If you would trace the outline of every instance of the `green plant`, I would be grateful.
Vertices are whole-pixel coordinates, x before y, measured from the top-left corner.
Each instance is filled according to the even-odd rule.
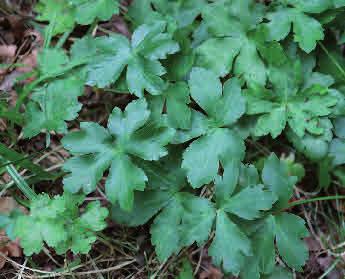
[[[103,230],[106,226],[104,219],[108,216],[108,210],[100,206],[100,202],[92,202],[87,205],[83,213],[79,213],[79,206],[84,200],[84,195],[72,195],[66,192],[61,196],[55,196],[52,198],[45,194],[40,195],[31,201],[30,206],[30,215],[21,215],[15,219],[14,230],[14,235],[20,238],[22,246],[26,255],[31,255],[42,250],[44,241],[50,247],[54,248],[57,253],[62,254],[70,249],[75,253],[88,253],[91,248],[91,244],[96,241],[96,237],[95,232]]]
[[[302,218],[287,212],[295,183],[304,176],[303,166],[289,159],[279,158],[273,153],[262,160],[259,172],[251,163],[247,141],[285,137],[290,148],[320,166],[320,184],[328,187],[330,172],[342,178],[345,159],[344,127],[345,123],[344,70],[332,56],[325,62],[325,46],[321,43],[326,33],[335,37],[344,31],[337,23],[345,13],[345,0],[278,0],[274,1],[234,0],[209,1],[205,0],[136,0],[121,13],[130,24],[132,32],[131,39],[117,33],[96,37],[88,34],[74,42],[68,51],[52,47],[51,38],[62,33],[60,45],[77,24],[90,25],[92,30],[99,20],[107,20],[119,11],[117,1],[100,0],[59,1],[43,0],[37,5],[38,20],[49,21],[46,31],[46,44],[39,56],[35,81],[24,88],[16,107],[26,104],[24,135],[28,139],[42,132],[65,134],[61,142],[72,156],[64,165],[64,195],[51,198],[44,194],[30,202],[31,215],[16,217],[14,234],[20,238],[27,255],[39,252],[45,242],[60,254],[70,249],[76,253],[87,253],[95,239],[95,232],[104,229],[107,211],[97,203],[89,203],[85,212],[80,215],[78,209],[86,194],[93,192],[105,173],[109,170],[104,186],[106,196],[111,204],[111,216],[116,222],[130,226],[139,226],[153,220],[150,231],[152,243],[161,262],[191,245],[207,246],[214,263],[228,273],[246,278],[290,278],[287,267],[301,272],[309,254],[302,240],[308,233]],[[68,132],[68,122],[76,119],[83,105],[77,100],[83,93],[84,84],[101,90],[102,94],[125,93],[134,95],[123,111],[116,106],[109,115],[106,128],[95,122],[80,122],[80,131]],[[27,231],[32,225],[40,237],[32,239]],[[285,267],[274,264],[277,256],[285,263]],[[75,226],[69,227],[70,220],[74,220]],[[61,233],[49,235],[52,230]]]

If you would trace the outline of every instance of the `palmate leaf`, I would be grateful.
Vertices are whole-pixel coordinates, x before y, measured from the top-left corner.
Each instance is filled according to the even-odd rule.
[[[237,121],[245,111],[245,101],[241,93],[240,85],[236,79],[231,79],[224,84],[223,93],[222,92],[222,86],[218,78],[213,72],[200,68],[194,68],[191,73],[189,81],[190,92],[192,97],[207,114],[208,118],[202,114],[196,111],[192,111],[192,122],[198,121],[202,122],[203,128],[193,132],[193,125],[199,126],[192,123],[192,134],[186,136],[182,141],[200,136],[202,136],[195,141],[184,151],[182,166],[187,172],[187,176],[189,181],[194,188],[199,187],[212,181],[216,176],[218,171],[219,161],[225,163],[227,158],[236,159],[240,161],[243,157],[245,148],[242,138],[233,130],[229,127]],[[204,163],[196,166],[195,161]]]
[[[329,117],[331,115],[339,100],[331,91],[329,87],[333,82],[332,78],[319,73],[308,71],[302,74],[305,69],[302,69],[300,62],[298,61],[294,63],[286,63],[284,67],[276,68],[277,67],[270,68],[269,75],[270,80],[273,86],[273,90],[269,90],[265,88],[261,87],[252,88],[246,91],[247,107],[247,114],[252,115],[259,115],[254,131],[255,136],[261,136],[269,134],[274,138],[281,134],[285,128],[287,124],[299,138],[303,138],[308,133],[312,135],[320,136],[327,132],[321,124],[321,119]]]
[[[327,154],[329,150],[329,145],[332,140],[333,136],[332,130],[333,126],[331,121],[327,118],[321,118],[319,122],[320,127],[323,127],[324,133],[320,135],[305,134],[302,138],[300,137],[290,129],[287,130],[286,134],[288,138],[292,143],[296,149],[300,152],[304,154],[310,159],[314,161],[318,161],[324,158]]]
[[[23,130],[24,137],[30,138],[40,133],[41,131],[63,133],[67,133],[67,126],[66,122],[76,118],[82,106],[78,101],[78,97],[83,94],[84,86],[83,81],[76,77],[73,77],[61,80],[56,80],[39,88],[32,94],[30,103],[28,103],[25,115],[26,119],[26,124]]]
[[[173,254],[177,254],[182,248],[196,242],[199,246],[205,243],[212,229],[215,229],[215,236],[209,248],[209,254],[213,259],[214,263],[221,267],[227,272],[236,275],[240,274],[245,278],[261,278],[259,274],[280,274],[274,266],[276,254],[275,249],[275,240],[277,241],[278,249],[281,256],[290,267],[298,269],[303,265],[306,258],[306,252],[305,245],[299,240],[307,235],[302,219],[291,214],[282,213],[271,215],[267,212],[272,209],[279,209],[280,205],[285,206],[292,195],[292,186],[296,179],[288,174],[286,160],[280,160],[273,154],[264,161],[264,169],[261,183],[255,166],[241,164],[236,160],[230,162],[224,166],[223,176],[218,176],[215,182],[216,192],[214,203],[206,199],[181,191],[185,185],[171,179],[165,180],[164,172],[159,174],[153,190],[144,193],[136,192],[134,210],[128,213],[116,207],[113,208],[113,218],[122,224],[137,225],[145,223],[156,214],[151,230],[152,240],[159,259],[163,261]],[[248,230],[243,222],[254,223],[253,220],[257,220],[253,230]],[[296,251],[284,248],[290,241]],[[178,168],[179,160],[170,165]],[[247,263],[251,263],[250,267],[244,268]],[[156,181],[152,176],[149,181]],[[183,173],[177,176],[183,178]],[[184,185],[179,188],[175,185]],[[159,185],[164,185],[161,190]],[[170,168],[171,172],[176,168]],[[285,275],[285,271],[280,271]]]
[[[275,226],[276,240],[279,253],[287,264],[291,267],[297,270],[302,271],[302,267],[307,259],[308,257],[308,251],[305,243],[300,239],[308,236],[309,234],[305,226],[305,223],[303,219],[295,215],[287,213],[283,213],[274,217],[275,219]]]
[[[181,168],[182,154],[182,150],[179,148],[169,148],[169,154],[171,155],[162,158],[158,161],[152,162],[143,161],[143,160],[137,162],[139,165],[145,172],[148,178],[148,185],[144,192],[135,191],[134,206],[131,212],[123,211],[118,205],[114,205],[112,209],[112,216],[118,223],[130,226],[134,226],[143,225],[163,208],[165,207],[172,197],[187,185],[185,173]]]
[[[166,112],[167,120],[168,125],[174,128],[189,129],[191,125],[191,110],[188,106],[190,101],[189,94],[189,89],[187,83],[183,82],[178,82],[169,85],[167,89],[163,91],[161,95],[153,97],[152,105],[155,106],[153,110],[157,111],[157,118],[161,117],[161,114],[165,108]]]
[[[54,35],[70,31],[73,29],[76,23],[84,25],[90,24],[96,20],[109,20],[113,14],[118,14],[119,10],[118,7],[119,5],[117,0],[46,0],[41,0],[36,7],[36,11],[39,13],[38,20],[43,21],[47,21],[53,24],[51,33]]]
[[[318,41],[323,40],[324,36],[323,28],[320,22],[307,13],[319,13],[325,10],[329,7],[329,0],[311,1],[289,0],[287,1],[281,1],[294,6],[295,7],[279,6],[272,12],[265,15],[270,22],[266,26],[269,33],[269,38],[272,40],[279,41],[285,39],[290,32],[291,26],[293,24],[294,41],[298,43],[301,49],[308,53],[314,50]]]
[[[196,243],[201,246],[207,239],[212,228],[216,213],[214,207],[208,200],[194,196],[190,194],[180,192],[172,196],[169,202],[164,205],[164,209],[155,219],[151,228],[152,240],[159,258],[163,260],[167,259],[171,254],[179,252],[181,248]],[[251,220],[260,216],[260,212],[270,209],[275,200],[274,195],[270,192],[262,189],[262,186],[255,186],[246,188],[238,194],[228,198],[225,204],[217,211],[216,226],[216,237],[211,246],[209,252],[214,259],[216,264],[221,265],[222,263],[225,270],[234,274],[238,274],[240,268],[244,262],[245,256],[251,253],[251,244],[246,235],[242,232],[238,226],[229,219],[226,212],[230,212],[244,219]],[[261,201],[253,205],[251,196],[246,194],[251,191],[255,191],[256,198]],[[244,198],[243,202],[243,206],[238,204],[239,198]],[[238,250],[234,248],[233,243],[238,243]],[[229,249],[224,249],[224,245],[228,245]]]
[[[167,70],[166,78],[170,81],[183,81],[187,80],[190,72],[193,67],[195,60],[195,54],[194,50],[192,46],[191,36],[192,28],[187,26],[186,28],[180,29],[175,30],[173,37],[175,41],[180,45],[180,51],[174,54],[169,56],[166,60],[163,61],[163,64]]]
[[[253,179],[246,181],[250,184],[243,183],[239,173],[235,173],[240,169],[231,163],[224,166],[224,172],[222,177],[218,177],[215,184],[217,195],[217,202],[218,208],[216,222],[216,235],[208,251],[216,264],[223,267],[226,272],[230,272],[235,275],[239,274],[248,258],[253,256],[252,243],[248,236],[234,220],[226,213],[230,213],[244,220],[253,220],[261,217],[263,212],[271,209],[277,198],[274,192],[267,190],[266,186],[251,184],[251,181],[255,183],[260,182],[252,170],[257,170],[252,166],[246,166],[242,165],[241,170],[242,174],[250,172],[254,174]]]
[[[283,160],[279,160],[275,154],[271,154],[265,161],[264,167],[262,173],[262,179],[264,183],[267,187],[269,189],[278,197],[278,201],[277,206],[281,207],[285,207],[292,195],[294,186],[297,181],[297,177],[293,176],[289,176],[289,171],[288,167],[287,162]]]
[[[106,227],[105,219],[108,214],[108,210],[102,207],[98,201],[89,203],[85,209],[84,213],[79,214],[79,207],[85,198],[80,195],[72,195],[66,192],[61,196],[55,196],[52,198],[45,194],[41,194],[35,199],[31,201],[30,208],[30,212],[29,216],[23,215],[16,217],[15,222],[14,235],[18,237],[26,255],[29,256],[35,253],[39,253],[43,248],[44,243],[53,248],[60,254],[66,253],[70,248],[74,254],[80,253],[87,254],[91,248],[92,243],[96,241],[96,237],[95,232],[102,230]]]
[[[171,17],[176,20],[178,28],[182,28],[192,23],[199,14],[200,14],[207,4],[207,0],[176,0],[172,1],[168,0],[151,0],[152,3],[155,9],[161,14],[168,17]]]
[[[119,4],[117,0],[92,0],[94,1],[86,0],[70,0],[70,3],[74,5],[75,9],[75,19],[79,25],[80,24],[85,25],[90,24],[96,20],[106,21],[111,18],[113,14],[119,14]]]
[[[92,202],[80,208],[86,196],[75,193],[88,194],[103,186],[116,223],[133,227],[149,223],[152,243],[159,261],[164,262],[190,245],[206,246],[214,263],[226,274],[245,279],[292,278],[290,269],[301,271],[308,255],[303,239],[308,234],[301,217],[286,212],[297,180],[294,175],[301,177],[301,165],[288,159],[280,159],[274,154],[260,160],[255,166],[242,164],[253,159],[252,153],[245,154],[245,139],[252,135],[255,140],[267,135],[275,138],[283,134],[298,152],[319,165],[320,186],[330,181],[329,171],[341,171],[344,163],[345,143],[344,134],[345,99],[342,92],[343,71],[333,52],[332,43],[342,44],[342,16],[345,0],[288,0],[266,1],[244,0],[134,0],[129,4],[116,0],[41,0],[37,7],[38,21],[49,22],[46,33],[49,42],[51,37],[66,32],[59,41],[60,46],[77,24],[89,25],[108,20],[121,9],[132,35],[127,37],[103,28],[74,41],[66,50],[46,47],[39,54],[37,64],[38,84],[26,104],[24,137],[32,137],[41,132],[66,133],[68,121],[76,118],[81,107],[77,100],[86,84],[104,93],[113,92],[134,94],[124,109],[114,108],[105,127],[93,122],[80,122],[80,130],[68,133],[61,142],[71,156],[64,164],[64,195],[51,198],[45,194],[30,202],[30,215],[17,217],[14,223],[9,215],[3,221],[3,226],[13,225],[28,255],[39,252],[46,245],[62,254],[69,250],[75,253],[87,253],[96,238],[96,232],[104,229],[107,210]],[[181,276],[193,277],[193,270],[189,265]],[[326,33],[330,39],[316,48]],[[277,256],[284,267],[276,266]]]
[[[274,266],[276,254],[274,243],[276,244],[279,254],[287,265],[292,268],[302,272],[302,267],[305,263],[308,257],[308,249],[302,239],[308,236],[309,234],[305,226],[304,220],[297,216],[289,213],[281,213],[276,215],[270,215],[264,219],[261,227],[253,235],[253,245],[252,270],[257,270],[252,273],[252,277],[248,277],[245,270],[244,272],[245,276],[242,276],[246,279],[253,278],[260,278],[260,273],[269,274],[273,272],[274,274]]]
[[[301,239],[308,236],[308,232],[304,224],[304,220],[294,214],[282,213],[267,216],[257,231],[253,233],[253,255],[251,263],[253,267],[252,271],[256,278],[260,278],[260,273],[268,274],[273,272],[276,253],[274,243],[276,243],[279,253],[288,266],[297,270],[301,269],[307,259],[308,255],[306,246]],[[297,178],[288,174],[288,166],[286,160],[279,160],[273,153],[265,160],[262,175],[262,180],[265,186],[279,199],[274,208],[278,210],[287,206],[289,200],[292,196],[292,186],[296,183]]]
[[[235,275],[238,275],[245,262],[246,256],[250,256],[252,253],[251,242],[249,238],[239,229],[237,225],[232,222],[229,218],[222,210],[217,213],[216,230],[216,234],[214,239],[209,249],[209,253],[212,257],[215,264],[219,266],[222,266],[225,271],[230,272]]]
[[[152,0],[133,0],[131,4],[128,9],[128,15],[131,19],[133,22],[134,27],[137,27],[143,24],[150,24],[156,21],[164,21],[164,16],[159,13],[153,9],[152,4]],[[175,25],[174,22],[173,25]]]
[[[118,223],[129,226],[136,226],[144,224],[151,218],[156,215],[159,211],[167,205],[173,196],[181,190],[186,184],[184,171],[180,168],[181,160],[181,154],[179,154],[179,158],[175,158],[171,160],[171,156],[164,157],[156,162],[145,162],[140,165],[144,170],[148,177],[148,185],[144,192],[135,191],[134,202],[134,206],[131,212],[122,210],[116,203],[112,208],[112,217]]]
[[[55,0],[43,0],[39,1],[35,8],[38,13],[37,20],[42,21],[51,21],[55,23],[52,29],[52,33],[53,35],[66,32],[71,30],[74,28],[75,20],[74,16],[75,14],[74,7],[71,6],[68,0],[57,1]]]
[[[123,113],[119,108],[115,108],[111,114],[108,121],[107,129],[95,123],[81,123],[81,131],[71,133],[65,136],[62,141],[65,148],[75,155],[64,164],[64,169],[71,173],[64,178],[64,186],[66,190],[73,192],[78,192],[81,188],[86,193],[93,191],[106,170],[110,168],[109,176],[106,181],[106,192],[107,196],[112,203],[118,201],[122,209],[130,210],[133,206],[133,194],[134,190],[144,190],[147,177],[144,171],[133,162],[133,157],[137,157],[145,160],[157,160],[168,153],[165,147],[170,141],[174,135],[174,129],[156,127],[149,122],[150,111],[147,108],[147,103],[143,98],[130,103]]]
[[[152,236],[151,239],[156,251],[158,258],[162,261],[166,260],[171,255],[174,253],[178,253],[182,247],[192,245],[195,241],[200,245],[207,240],[212,227],[213,219],[215,215],[215,211],[210,202],[206,199],[200,198],[187,193],[180,193],[173,196],[171,200],[158,216],[155,219],[150,231]]]
[[[157,20],[164,20],[168,21],[171,26],[171,30],[175,30],[177,28],[183,28],[193,23],[193,22],[207,4],[206,0],[148,0],[134,0],[129,9],[128,14],[133,20],[136,26],[146,23],[151,23]]]
[[[116,34],[112,36],[95,38],[93,42],[93,50],[94,54],[90,62],[87,67],[87,84],[103,88],[117,81],[123,71],[126,67],[126,80],[129,91],[139,97],[143,96],[145,90],[154,95],[160,94],[167,86],[161,77],[166,71],[159,61],[159,59],[164,59],[170,54],[177,52],[179,48],[178,44],[172,40],[172,36],[164,32],[167,24],[161,21],[150,24],[139,26],[133,33],[131,42],[123,35]]]
[[[73,120],[78,116],[78,112],[81,110],[82,104],[78,102],[78,97],[84,93],[85,75],[83,67],[88,60],[88,56],[84,53],[77,55],[72,53],[69,57],[64,50],[55,48],[45,48],[37,55],[38,75],[37,81],[41,81],[37,87],[35,87],[33,92],[30,97],[31,98],[27,105],[25,114],[26,124],[23,130],[24,136],[30,138],[38,134],[43,131],[48,132],[63,133],[67,133],[67,125],[65,122]],[[81,45],[77,42],[72,48]]]
[[[204,41],[196,50],[197,56],[196,65],[212,70],[219,76],[225,76],[232,70],[238,77],[242,77],[249,85],[258,84],[264,85],[266,81],[266,68],[258,52],[257,45],[262,39],[255,35],[258,27],[264,16],[264,6],[251,0],[238,0],[234,1],[224,1],[216,2],[207,6],[202,13],[203,21],[202,23],[205,27],[208,33]]]
[[[152,240],[159,258],[163,261],[173,254],[177,254],[182,248],[196,242],[199,246],[206,242],[216,220],[216,236],[211,245],[209,252],[219,266],[223,266],[226,271],[235,274],[239,273],[247,257],[252,254],[251,242],[246,234],[230,216],[236,215],[239,219],[252,220],[262,217],[262,213],[272,208],[272,204],[276,201],[276,196],[262,185],[246,184],[239,176],[232,177],[232,170],[239,170],[238,166],[226,165],[223,176],[216,179],[216,189],[218,193],[215,205],[206,199],[195,196],[189,193],[182,192],[180,187],[172,186],[180,183],[169,180],[169,188],[159,190],[159,184],[166,184],[164,173],[159,173],[161,183],[157,183],[154,190],[143,193],[136,193],[135,206],[133,211],[129,213],[113,207],[113,218],[118,222],[131,225],[138,225],[146,222],[152,217],[158,213],[151,228]],[[243,166],[242,173],[253,173],[257,170],[252,166]],[[246,182],[260,182],[254,177]],[[252,203],[254,195],[257,203]],[[234,242],[237,245],[235,249]]]

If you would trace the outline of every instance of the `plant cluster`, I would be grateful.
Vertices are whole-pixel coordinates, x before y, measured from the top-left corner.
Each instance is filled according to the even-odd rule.
[[[72,155],[64,164],[63,195],[50,198],[44,193],[31,201],[30,214],[15,218],[13,235],[19,237],[27,255],[39,252],[45,243],[61,254],[70,249],[75,253],[87,253],[96,238],[94,233],[106,227],[104,220],[109,212],[98,203],[89,203],[82,214],[78,209],[87,194],[92,193],[105,174],[105,194],[111,205],[111,216],[116,222],[129,226],[138,226],[153,220],[150,231],[152,242],[159,260],[164,261],[189,245],[207,246],[214,263],[228,273],[245,278],[290,278],[289,269],[301,270],[309,255],[302,239],[308,235],[303,219],[286,211],[298,179],[287,160],[279,158],[273,153],[264,160],[261,167],[255,167],[246,151],[248,140],[257,141],[264,137],[288,141],[290,147],[320,166],[320,183],[326,186],[330,172],[345,180],[345,106],[344,87],[345,73],[334,58],[338,54],[334,45],[344,43],[342,19],[345,13],[345,0],[279,0],[263,2],[251,0],[134,0],[128,8],[113,0],[40,0],[37,6],[38,20],[50,22],[45,31],[45,46],[39,55],[35,81],[24,88],[17,102],[17,109],[25,103],[24,137],[31,138],[41,133],[63,133],[62,145]],[[133,94],[124,110],[114,106],[105,126],[92,122],[80,122],[80,130],[68,132],[68,122],[76,119],[83,105],[77,99],[83,94],[85,85],[104,90],[104,94]],[[119,12],[126,19],[132,31],[131,39],[117,32],[93,38],[90,33],[75,41],[68,51],[51,45],[53,36],[67,37],[77,25],[88,25],[107,20]],[[277,255],[284,261],[285,267],[275,265]],[[329,41],[336,41],[329,49],[324,45]]]

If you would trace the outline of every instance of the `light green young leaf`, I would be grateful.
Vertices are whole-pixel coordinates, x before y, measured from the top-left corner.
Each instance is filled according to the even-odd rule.
[[[36,10],[40,15],[36,18],[41,21],[49,21],[52,25],[52,35],[58,34],[72,31],[77,22],[78,24],[87,25],[96,20],[102,20],[104,21],[110,19],[113,14],[118,14],[119,10],[117,0],[63,0],[59,1],[53,0],[40,0],[36,6]]]
[[[78,101],[78,97],[83,94],[84,86],[83,81],[77,78],[71,77],[71,78],[60,80],[56,80],[44,86],[39,88],[32,94],[30,103],[28,103],[25,115],[26,117],[26,125],[23,130],[24,137],[30,138],[40,133],[41,131],[63,133],[67,133],[67,126],[66,121],[70,121],[76,118],[82,106]]]
[[[61,196],[55,196],[51,199],[47,194],[42,194],[30,202],[30,215],[21,215],[16,218],[14,232],[15,236],[18,237],[26,255],[29,256],[35,253],[39,253],[43,249],[44,243],[53,248],[60,254],[66,253],[70,249],[75,253],[88,253],[91,248],[92,243],[96,240],[95,232],[102,230],[106,227],[105,219],[108,215],[108,210],[100,206],[99,202],[92,202],[88,204],[83,214],[79,216],[79,206],[83,200],[83,196],[73,195],[65,193]]]
[[[301,138],[297,135],[290,129],[288,129],[286,134],[288,138],[292,143],[296,149],[300,152],[304,153],[310,160],[317,161],[323,159],[327,154],[329,150],[329,145],[333,137],[332,129],[333,127],[332,123],[329,119],[325,118],[321,118],[319,125],[323,128],[325,132],[321,135],[315,135],[305,134],[305,136]]]
[[[45,75],[46,76],[56,77],[55,73],[56,73],[62,70],[70,61],[67,55],[64,50],[60,49],[52,48],[46,48],[48,49],[44,49],[38,54],[37,58],[37,62],[38,66],[41,76]]]
[[[53,0],[40,0],[34,9],[38,12],[37,20],[41,21],[45,21],[52,22],[54,25],[52,29],[52,35],[54,35],[70,31],[74,28],[75,22],[75,9],[70,3],[70,1],[66,0],[57,1]]]
[[[282,67],[278,68],[274,67],[270,68],[269,76],[273,85],[273,90],[268,90],[262,87],[258,87],[247,90],[245,95],[247,100],[247,114],[252,115],[259,115],[257,121],[254,131],[255,136],[263,136],[269,134],[274,138],[281,134],[287,125],[293,130],[295,134],[301,138],[308,133],[314,135],[321,135],[327,132],[322,126],[321,121],[322,118],[331,116],[332,113],[339,100],[335,95],[334,97],[328,87],[333,83],[327,76],[314,72],[306,73],[302,76],[303,70],[299,62],[291,64],[287,63]]]
[[[105,21],[111,18],[113,14],[119,14],[119,4],[117,0],[98,0],[94,1],[86,0],[69,0],[75,7],[75,20],[80,24],[85,25],[90,24],[96,20]]]

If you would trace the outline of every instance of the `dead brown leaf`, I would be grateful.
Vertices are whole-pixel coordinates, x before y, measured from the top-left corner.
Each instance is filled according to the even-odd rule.
[[[0,57],[5,58],[12,58],[14,57],[16,53],[17,47],[16,45],[0,45]]]
[[[224,278],[224,275],[219,268],[217,268],[212,264],[212,260],[211,257],[208,256],[207,250],[204,250],[200,253],[202,253],[202,260],[201,262],[202,270],[204,270],[199,273],[199,279],[220,279]]]
[[[306,237],[308,238],[304,238],[306,239],[304,240],[308,247],[308,250],[311,251],[318,251],[322,250],[322,248],[319,242],[313,237]]]
[[[127,37],[128,38],[130,38],[131,34],[126,22],[124,21],[123,17],[121,17],[116,15],[114,16],[113,16],[109,22],[103,23],[99,25],[104,29],[117,33],[119,33]]]
[[[37,57],[38,51],[39,50],[35,49],[30,54],[23,58],[20,62],[24,66],[17,67],[16,70],[21,73],[27,73],[31,71],[36,67],[37,63]]]
[[[223,274],[219,269],[212,266],[211,266],[206,270],[201,272],[199,276],[199,279],[221,279],[223,278]]]

